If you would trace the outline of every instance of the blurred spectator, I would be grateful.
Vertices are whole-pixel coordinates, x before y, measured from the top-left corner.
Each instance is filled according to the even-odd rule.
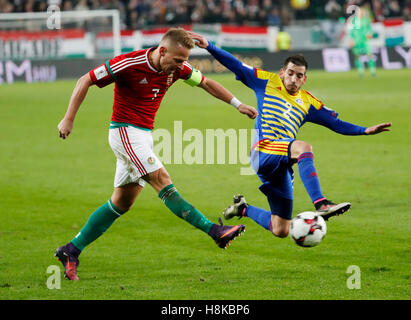
[[[126,23],[129,28],[136,29],[144,27],[147,23],[147,18],[151,10],[151,6],[150,6],[148,1],[142,0],[130,0],[128,5],[127,8],[127,18]]]
[[[71,1],[64,1],[63,4],[63,11],[69,11],[73,10],[73,2]]]
[[[320,23],[323,33],[326,38],[325,39],[326,42],[332,44],[332,43],[336,44],[336,39],[338,43],[339,36],[341,32],[341,26],[338,20],[343,15],[342,6],[335,0],[328,0],[326,3],[324,9],[327,18]]]
[[[401,15],[401,8],[399,4],[398,0],[388,0],[388,6],[387,4],[388,10],[388,17],[392,18],[393,17],[400,17]]]
[[[214,7],[210,8],[209,7],[207,13],[205,16],[203,20],[204,23],[211,23],[209,24],[218,23],[227,23],[228,21],[228,16],[223,14],[223,10],[221,5],[215,5]]]
[[[289,6],[282,6],[280,10],[280,14],[282,21],[282,25],[288,25],[290,24],[292,19],[291,15],[291,11],[292,11]]]
[[[202,4],[204,3],[198,2],[195,7],[190,17],[192,19],[190,19],[192,23],[202,23],[207,13],[207,8]]]
[[[87,0],[79,0],[74,9],[80,11],[89,10],[89,8],[87,4]]]
[[[410,21],[411,21],[411,0],[405,0],[403,12],[404,19]]]
[[[189,18],[188,11],[188,7],[186,6],[177,6],[176,9],[176,13],[174,23],[178,25],[189,24],[191,23],[190,16]]]
[[[262,10],[259,10],[257,18],[258,24],[261,26],[267,26],[268,22],[267,20],[268,14],[266,10],[264,9],[260,9]]]
[[[243,0],[234,0],[233,6],[235,14],[235,18],[234,22],[240,25],[243,25],[247,18],[247,12]]]
[[[340,4],[335,0],[328,0],[328,1],[325,6],[325,11],[328,19],[337,20],[338,18],[342,16],[342,8]]]
[[[267,19],[268,25],[273,26],[278,26],[282,24],[282,21],[278,8],[274,7],[274,9],[273,7],[268,15]]]
[[[3,13],[10,13],[14,11],[14,6],[7,0],[0,0],[0,12]]]
[[[411,21],[411,6],[405,6],[403,10],[403,15],[405,20],[410,21]]]
[[[259,23],[259,12],[260,10],[259,5],[259,1],[257,0],[247,0],[245,6],[247,14],[246,15],[246,21],[250,24],[254,24],[254,25]]]
[[[371,5],[373,13],[374,13],[374,17],[376,21],[383,21],[384,19],[384,8],[381,2],[381,0],[372,0],[372,5]]]
[[[34,7],[34,0],[27,0],[24,5],[24,11],[27,12],[33,12],[34,10],[33,11]]]

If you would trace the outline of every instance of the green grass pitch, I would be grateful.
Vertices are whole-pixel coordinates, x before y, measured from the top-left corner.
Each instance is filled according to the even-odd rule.
[[[92,87],[78,114],[73,132],[67,141],[59,139],[56,127],[65,112],[75,81],[59,81],[55,83],[1,85],[0,90],[0,105],[2,114],[0,172],[0,299],[7,299],[246,299],[250,300],[285,299],[409,299],[411,295],[411,176],[410,169],[411,70],[379,71],[378,77],[359,79],[355,72],[333,74],[310,70],[305,87],[339,113],[341,119],[366,126],[388,121],[393,122],[392,131],[374,136],[349,137],[339,135],[315,124],[306,124],[297,137],[312,144],[323,193],[334,201],[351,201],[352,209],[345,215],[331,219],[328,223],[328,232],[323,242],[315,248],[300,248],[290,238],[278,239],[249,219],[240,220],[247,225],[247,231],[226,250],[219,249],[209,237],[169,212],[148,185],[131,211],[121,218],[99,239],[87,248],[81,256],[78,282],[61,281],[61,289],[47,289],[48,266],[61,264],[53,257],[55,249],[73,238],[85,223],[92,211],[106,201],[111,194],[116,160],[108,144],[108,125],[111,115],[113,87],[102,89]],[[239,175],[241,164],[168,164],[167,168],[180,194],[215,222],[236,193],[243,193],[251,204],[268,208],[268,204],[258,188],[260,183],[257,177]],[[227,105],[214,99],[201,90],[178,83],[169,90],[158,113],[155,127],[173,130],[173,120],[181,120],[184,128],[197,128],[203,132],[207,129],[252,128],[253,122]],[[227,86],[242,102],[255,105],[255,94],[233,78],[232,74],[208,76]],[[295,192],[294,215],[313,208],[295,169]],[[358,266],[360,271],[360,289],[348,289],[347,284],[353,274],[346,272],[350,266]]]

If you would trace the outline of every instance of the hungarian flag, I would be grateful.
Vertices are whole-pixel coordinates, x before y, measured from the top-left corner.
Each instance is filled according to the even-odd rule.
[[[236,26],[222,25],[221,28],[220,39],[219,44],[220,42],[221,47],[227,50],[267,50],[268,31],[267,27],[251,26]]]
[[[20,59],[27,59],[75,58],[85,58],[89,56],[92,51],[92,46],[83,29],[64,29],[59,30],[54,30],[34,31],[30,30],[18,31],[0,31],[0,54],[1,58]]]
[[[96,35],[96,41],[97,53],[105,55],[110,55],[110,56],[114,54],[113,32],[101,32]],[[135,38],[135,32],[132,30],[121,30],[120,34],[121,38],[121,53],[126,53],[135,50],[136,39]]]
[[[396,46],[401,45],[404,43],[404,24],[402,19],[386,19],[388,20],[384,20],[385,42],[386,47],[392,47]]]

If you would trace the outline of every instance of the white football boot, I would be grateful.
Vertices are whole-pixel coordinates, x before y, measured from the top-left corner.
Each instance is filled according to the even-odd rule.
[[[223,215],[226,220],[232,219],[232,218],[236,216],[240,218],[243,217],[243,212],[244,210],[248,205],[244,196],[240,194],[238,195],[233,197],[233,205],[231,205],[224,210]]]

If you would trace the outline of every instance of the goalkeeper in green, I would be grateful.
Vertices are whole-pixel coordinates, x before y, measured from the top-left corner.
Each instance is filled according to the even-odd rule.
[[[358,10],[359,14],[355,16],[352,20],[352,25],[348,27],[351,29],[349,34],[351,42],[352,50],[355,60],[355,65],[357,70],[360,77],[363,77],[365,73],[365,68],[363,63],[360,58],[365,55],[369,58],[367,64],[371,75],[374,77],[376,76],[376,62],[374,57],[372,53],[372,49],[370,45],[370,39],[372,38],[373,34],[371,23],[370,15],[368,10],[362,8]]]

